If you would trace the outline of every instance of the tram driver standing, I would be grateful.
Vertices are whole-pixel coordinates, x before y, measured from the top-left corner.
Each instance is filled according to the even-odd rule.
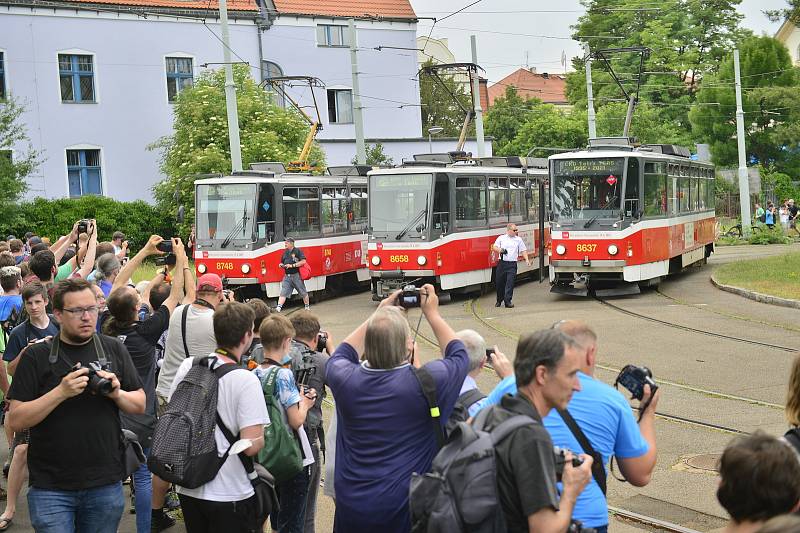
[[[493,246],[493,250],[499,257],[495,278],[497,293],[496,307],[500,307],[504,301],[506,308],[514,308],[512,300],[514,285],[517,272],[518,257],[522,255],[527,265],[531,265],[523,238],[519,238],[517,224],[509,223],[505,234],[498,237]]]
[[[279,267],[285,269],[285,275],[281,284],[280,294],[276,310],[280,313],[285,302],[291,295],[295,288],[302,298],[306,310],[310,310],[309,301],[309,297],[303,280],[299,272],[299,267],[306,265],[306,257],[300,248],[295,247],[295,243],[294,239],[290,237],[286,237],[285,242],[285,249],[283,253]]]

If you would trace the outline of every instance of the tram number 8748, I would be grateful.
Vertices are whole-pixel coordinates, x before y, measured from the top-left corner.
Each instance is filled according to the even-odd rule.
[[[409,261],[409,256],[407,255],[391,255],[390,258],[390,262],[394,263],[398,263],[402,262],[405,263]]]
[[[597,244],[577,244],[576,247],[576,251],[579,252],[592,252],[596,251],[597,248]]]

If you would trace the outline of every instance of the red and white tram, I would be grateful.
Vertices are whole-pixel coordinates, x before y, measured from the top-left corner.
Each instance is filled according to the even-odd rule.
[[[294,238],[296,246],[302,249],[311,268],[312,277],[305,282],[309,292],[321,291],[335,284],[351,285],[369,280],[366,258],[367,196],[366,167],[342,167],[329,169],[332,175],[319,176],[306,174],[286,173],[280,163],[250,165],[254,170],[236,172],[229,176],[197,180],[195,184],[195,211],[196,233],[195,266],[199,274],[210,272],[220,275],[231,288],[240,289],[240,297],[278,297],[284,272],[279,266],[286,236]]]
[[[558,154],[549,157],[552,213],[550,260],[550,279],[553,292],[586,296],[591,289],[598,295],[631,294],[640,292],[640,286],[655,285],[665,276],[692,264],[706,261],[714,249],[715,208],[714,199],[714,168],[710,163],[691,161],[688,149],[671,145],[632,146],[624,139],[594,139],[588,150]]]
[[[408,283],[432,283],[442,291],[466,291],[491,282],[496,259],[491,252],[492,245],[510,221],[516,223],[532,257],[539,256],[540,238],[547,238],[546,224],[540,222],[540,185],[547,177],[546,163],[542,161],[535,167],[517,158],[488,158],[453,161],[449,154],[425,154],[401,167],[375,170],[369,173],[369,218],[370,234],[368,249],[373,299],[378,300]],[[534,261],[534,266],[519,265],[519,274],[538,270],[538,261]]]

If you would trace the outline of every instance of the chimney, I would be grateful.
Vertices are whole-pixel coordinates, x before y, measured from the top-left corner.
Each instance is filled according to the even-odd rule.
[[[545,79],[549,79],[549,73],[545,72],[542,75],[543,78]]]
[[[530,73],[535,74],[537,73],[537,71],[536,67],[529,67],[529,69],[528,69]]]
[[[485,113],[490,107],[490,103],[488,93],[488,79],[481,77],[479,77],[479,88],[480,100],[481,106]]]

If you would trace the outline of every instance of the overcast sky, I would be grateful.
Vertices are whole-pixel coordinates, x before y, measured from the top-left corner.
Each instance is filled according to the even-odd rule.
[[[490,83],[498,81],[521,66],[527,65],[538,68],[538,72],[564,72],[561,63],[562,51],[569,59],[579,54],[579,44],[569,39],[570,27],[584,11],[578,0],[562,0],[555,2],[540,0],[485,0],[465,11],[437,23],[431,37],[449,39],[449,46],[458,61],[470,61],[470,35],[475,34],[477,38],[479,64],[486,69]],[[742,0],[739,10],[745,17],[742,24],[758,34],[765,33],[773,35],[781,24],[771,22],[763,15],[762,10],[785,7],[787,0]],[[469,4],[470,0],[410,0],[419,17],[435,17],[439,19]],[[419,20],[418,35],[427,36],[431,27],[431,20]]]

